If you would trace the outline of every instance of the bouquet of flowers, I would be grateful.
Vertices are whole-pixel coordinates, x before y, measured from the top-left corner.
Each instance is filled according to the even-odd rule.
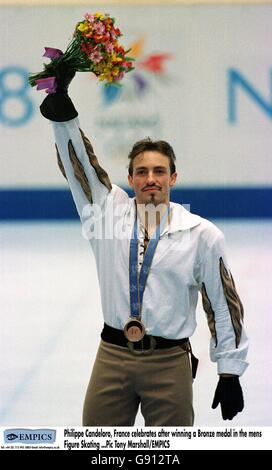
[[[105,81],[107,85],[118,85],[124,74],[133,70],[132,62],[134,59],[126,55],[131,50],[126,50],[119,44],[118,39],[122,35],[119,29],[115,25],[115,19],[106,14],[98,13],[92,14],[86,13],[83,20],[77,23],[73,36],[73,38],[64,53],[59,49],[49,47],[45,47],[45,52],[43,56],[51,59],[50,64],[44,64],[44,70],[39,73],[29,75],[29,82],[31,86],[37,86],[37,90],[46,89],[46,93],[52,93],[56,91],[57,86],[57,82],[55,74],[57,68],[61,63],[65,63],[71,70],[82,72],[92,72],[97,76],[100,81]]]

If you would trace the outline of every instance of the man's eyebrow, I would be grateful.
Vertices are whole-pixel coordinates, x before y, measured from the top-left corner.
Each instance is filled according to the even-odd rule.
[[[160,165],[159,166],[155,166],[154,169],[165,169],[168,167]],[[149,169],[146,167],[142,166],[140,167],[136,167],[135,170]]]

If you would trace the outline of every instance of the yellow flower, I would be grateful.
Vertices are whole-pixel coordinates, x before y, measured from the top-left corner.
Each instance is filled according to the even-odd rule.
[[[110,72],[104,70],[104,73],[101,73],[98,78],[101,81],[106,80],[111,83],[113,80],[113,78]]]
[[[104,21],[104,17],[105,18],[103,14],[99,12],[96,12],[98,13],[94,13],[96,14],[94,15],[96,19],[98,19],[102,21],[103,19]]]
[[[83,32],[88,30],[88,25],[84,23],[80,23],[78,27],[76,28],[80,31]]]
[[[118,62],[122,61],[122,58],[119,57],[114,54],[112,54],[111,59],[113,62]]]

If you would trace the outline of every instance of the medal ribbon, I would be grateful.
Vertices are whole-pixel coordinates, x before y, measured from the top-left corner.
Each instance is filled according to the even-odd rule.
[[[157,224],[156,228],[148,244],[139,276],[138,273],[138,244],[137,221],[137,211],[136,214],[132,236],[130,243],[129,274],[130,290],[130,297],[131,317],[137,318],[141,318],[141,311],[143,296],[149,272],[157,245],[160,237],[161,231],[166,221],[169,211],[169,206],[163,216],[159,224]]]

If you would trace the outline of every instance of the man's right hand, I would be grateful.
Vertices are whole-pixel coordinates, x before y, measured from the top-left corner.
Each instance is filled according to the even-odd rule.
[[[65,63],[60,63],[55,72],[57,83],[56,93],[51,93],[45,98],[40,107],[41,114],[46,118],[52,121],[61,122],[68,121],[73,119],[78,116],[78,114],[68,94],[68,89],[69,85],[74,77],[76,72],[72,69]]]
[[[56,74],[55,74],[57,82],[57,86],[56,93],[68,93],[68,88],[70,84],[76,73],[76,71],[70,67],[64,62],[63,62],[61,63],[60,63],[56,70]]]

